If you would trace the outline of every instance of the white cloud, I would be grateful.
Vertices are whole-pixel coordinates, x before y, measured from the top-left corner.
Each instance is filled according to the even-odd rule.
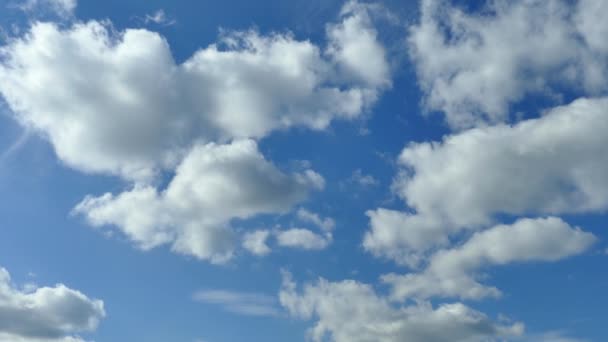
[[[335,227],[335,222],[332,218],[326,217],[328,218],[322,218],[317,214],[303,208],[300,208],[297,212],[297,217],[302,221],[308,223],[312,223],[323,230],[327,232],[332,231]]]
[[[383,276],[383,281],[392,285],[392,299],[399,300],[412,299],[426,299],[432,297],[459,297],[463,299],[479,299],[489,296],[497,297],[502,293],[497,288],[484,286],[477,279],[479,269],[494,265],[502,265],[518,262],[543,261],[554,261],[582,253],[588,249],[596,240],[594,235],[570,226],[559,218],[550,217],[543,219],[521,219],[510,225],[499,225],[474,234],[469,240],[462,245],[451,249],[441,250],[431,257],[428,268],[424,272],[401,275],[391,274]]]
[[[341,76],[350,81],[357,81],[369,86],[383,88],[391,85],[389,66],[387,62],[384,49],[377,39],[377,33],[373,26],[372,20],[369,12],[375,10],[369,5],[350,0],[343,6],[341,16],[345,19],[337,24],[331,24],[326,28],[330,43],[327,52],[337,62],[337,66],[344,71]]]
[[[434,309],[430,303],[422,302],[412,306],[396,307],[390,304],[387,299],[377,295],[371,286],[354,281],[331,282],[321,279],[316,284],[307,284],[301,292],[297,290],[296,285],[287,274],[279,296],[281,303],[292,316],[305,320],[315,320],[316,324],[308,331],[311,339],[319,342],[329,340],[337,342],[396,342],[400,341],[417,342],[442,341],[467,342],[497,341],[503,338],[521,335],[524,329],[522,324],[502,325],[493,322],[483,314],[460,303],[444,304]]]
[[[222,290],[203,290],[196,292],[193,296],[194,300],[199,302],[221,306],[223,309],[233,313],[249,316],[279,316],[281,313],[276,297],[258,293],[241,292]]]
[[[267,245],[267,241],[270,236],[270,231],[266,230],[257,230],[259,231],[249,232],[244,234],[242,244],[244,248],[250,252],[255,255],[261,256],[269,254],[271,251],[270,247]]]
[[[367,213],[371,218],[371,230],[366,234],[364,247],[375,255],[393,258],[402,263],[414,265],[425,251],[445,244],[449,235],[464,229],[479,229],[492,224],[496,215],[555,215],[569,213],[600,212],[608,208],[608,180],[604,175],[608,173],[608,158],[604,152],[608,139],[604,133],[608,128],[605,113],[608,109],[608,98],[580,99],[568,105],[552,109],[540,118],[525,121],[513,126],[503,125],[469,130],[458,134],[445,137],[442,142],[411,144],[404,149],[399,159],[402,169],[394,184],[394,189],[413,211],[409,213],[396,213],[381,209]]]
[[[160,9],[161,10],[158,10],[152,14],[147,14],[144,19],[144,21],[146,24],[150,23],[154,23],[158,25],[169,26],[176,24],[176,20],[171,18],[166,14],[164,10]]]
[[[89,332],[96,329],[100,321],[105,315],[103,301],[91,299],[80,292],[69,288],[61,284],[51,287],[44,287],[33,289],[27,292],[23,292],[12,286],[10,276],[7,270],[0,268],[0,342],[85,342],[78,337],[72,335],[81,332]]]
[[[464,128],[485,123],[495,123],[507,120],[510,105],[522,99],[529,93],[555,95],[553,89],[568,84],[573,89],[581,89],[594,93],[606,90],[608,83],[608,45],[603,38],[608,28],[604,18],[608,8],[604,1],[579,1],[577,5],[570,5],[563,1],[522,0],[512,1],[501,0],[488,2],[483,13],[469,13],[450,4],[445,0],[423,0],[420,22],[410,28],[409,43],[411,57],[415,64],[420,84],[426,96],[425,105],[427,109],[443,111],[449,124],[454,128]]]
[[[449,242],[448,235],[445,230],[446,228],[440,220],[431,215],[416,215],[399,211],[380,208],[374,210],[369,210],[365,213],[370,219],[370,229],[364,236],[363,245],[364,249],[376,256],[390,259],[400,264],[408,265],[413,267],[419,264],[424,256],[424,252],[436,246],[446,246]]]
[[[326,248],[332,241],[332,235],[329,231],[322,235],[312,232],[311,230],[299,228],[292,228],[287,230],[276,232],[276,239],[279,246],[309,250],[321,250]]]
[[[167,41],[157,33],[142,29],[131,29],[118,33],[101,22],[77,23],[66,29],[51,23],[34,23],[29,32],[0,49],[3,58],[0,64],[0,91],[19,122],[48,138],[60,159],[71,167],[88,172],[117,174],[127,179],[147,180],[163,169],[171,170],[194,143],[224,142],[237,138],[260,138],[277,129],[284,129],[297,125],[319,130],[327,127],[333,119],[356,119],[373,104],[381,91],[390,84],[384,49],[376,40],[376,31],[365,7],[351,3],[342,14],[338,23],[327,25],[328,48],[317,46],[307,40],[297,41],[291,33],[276,33],[264,36],[254,31],[224,32],[218,42],[196,52],[182,64],[175,64]]]
[[[83,214],[93,226],[115,225],[140,247],[146,249],[170,243],[174,251],[219,263],[225,262],[232,257],[235,243],[235,233],[230,227],[230,221],[235,218],[246,219],[261,213],[279,213],[287,211],[295,204],[305,199],[309,191],[322,188],[324,184],[323,178],[311,170],[290,174],[283,173],[261,155],[255,142],[251,140],[242,140],[226,145],[207,144],[195,146],[178,167],[175,176],[166,189],[160,192],[151,186],[138,186],[117,196],[106,194],[100,197],[88,197],[74,209],[74,213]]]
[[[77,6],[77,0],[26,0],[24,3],[19,5],[19,8],[27,12],[31,12],[39,10],[42,8],[47,9],[55,13],[61,17],[65,18],[72,17]]]
[[[232,257],[237,240],[229,222],[235,218],[245,219],[261,213],[283,213],[305,198],[309,190],[324,187],[324,178],[310,170],[289,175],[278,170],[259,153],[252,139],[261,139],[274,130],[300,126],[322,131],[335,119],[357,119],[375,102],[381,91],[391,85],[384,49],[379,43],[368,6],[350,2],[345,6],[336,23],[327,24],[327,47],[317,46],[309,40],[296,40],[290,32],[262,35],[255,31],[222,31],[218,42],[198,50],[182,64],[175,63],[168,44],[159,34],[143,29],[129,29],[118,33],[106,22],[78,22],[66,28],[52,23],[34,23],[29,32],[0,48],[0,91],[18,121],[32,131],[48,139],[60,160],[71,167],[85,172],[117,175],[133,183],[132,189],[118,195],[106,194],[100,197],[88,197],[73,211],[84,215],[93,226],[115,225],[140,247],[146,249],[169,243],[174,251],[217,262],[224,262]],[[324,236],[293,230],[279,238],[284,244],[315,249],[330,242],[331,235]],[[153,187],[162,173],[175,171],[176,175],[166,190]],[[257,252],[268,252],[259,243]]]

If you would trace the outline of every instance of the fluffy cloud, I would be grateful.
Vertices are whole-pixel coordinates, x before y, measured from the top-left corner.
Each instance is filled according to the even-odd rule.
[[[316,233],[312,230],[301,228],[292,228],[284,230],[275,229],[274,231],[266,230],[261,230],[245,233],[243,236],[242,246],[252,254],[261,256],[269,254],[272,251],[268,244],[269,239],[272,237],[278,246],[286,248],[292,248],[308,250],[319,250],[324,249],[330,245],[333,239],[332,231],[335,226],[335,221],[331,218],[322,218],[317,214],[301,207],[296,213],[297,218],[301,221],[307,223],[311,223],[320,229],[323,233]]]
[[[353,81],[376,88],[391,86],[389,67],[387,62],[384,49],[377,39],[377,30],[371,29],[373,25],[370,14],[374,9],[373,5],[364,4],[351,0],[344,5],[340,14],[344,18],[341,23],[328,25],[327,32],[329,44],[327,51],[342,72],[339,77],[344,78],[348,81]]]
[[[261,139],[273,131],[298,126],[323,130],[335,119],[355,120],[374,103],[381,92],[391,84],[384,48],[378,41],[369,6],[352,1],[343,6],[338,22],[326,25],[326,47],[317,46],[308,40],[296,40],[290,32],[262,35],[255,31],[223,32],[218,42],[197,51],[182,63],[175,63],[168,43],[159,34],[143,29],[114,30],[109,24],[95,21],[78,22],[67,28],[51,23],[34,23],[27,34],[10,40],[9,44],[0,48],[0,92],[20,124],[48,139],[60,160],[71,167],[85,172],[117,175],[132,182],[134,188],[121,194],[87,198],[73,211],[84,215],[93,226],[115,225],[144,250],[169,243],[175,251],[215,262],[224,262],[232,256],[236,238],[229,222],[235,218],[245,219],[261,213],[283,213],[305,198],[309,190],[323,188],[323,178],[310,170],[289,175],[278,170],[259,153],[252,139]],[[291,230],[277,235],[279,244],[316,250],[328,244],[332,237],[301,230]],[[244,247],[257,254],[269,253],[263,236],[259,234],[244,236]],[[162,191],[152,186],[162,173],[175,171],[175,176],[168,188]]]
[[[463,299],[478,299],[488,296],[498,296],[502,293],[496,288],[484,286],[475,279],[476,273],[481,268],[493,265],[502,265],[516,262],[539,261],[554,261],[581,253],[588,249],[596,240],[593,234],[583,232],[578,228],[573,228],[558,218],[550,217],[545,219],[521,219],[511,225],[499,225],[475,234],[461,246],[437,252],[430,260],[429,266],[424,272],[404,275],[389,274],[383,277],[384,281],[392,285],[392,298],[398,300],[411,298],[422,299],[439,296],[444,297],[459,297]]]
[[[19,122],[48,138],[60,159],[71,167],[88,172],[109,173],[136,180],[148,179],[163,169],[172,169],[194,143],[219,142],[242,138],[261,138],[271,131],[296,125],[323,130],[335,118],[350,119],[359,117],[376,99],[382,89],[391,85],[383,47],[376,40],[376,32],[365,7],[353,2],[343,9],[339,22],[327,26],[327,49],[306,41],[297,41],[290,33],[263,35],[253,31],[223,33],[218,43],[199,50],[182,64],[174,62],[168,43],[158,34],[144,29],[130,29],[117,33],[106,24],[94,21],[78,23],[66,29],[51,23],[35,23],[24,37],[14,39],[0,50],[3,57],[0,63],[0,91]]]
[[[326,248],[332,241],[332,234],[328,232],[323,235],[318,234],[308,229],[296,228],[292,228],[287,230],[277,232],[276,235],[277,242],[279,246],[303,249],[308,250],[320,250]]]
[[[115,225],[140,247],[146,250],[170,242],[174,251],[219,263],[224,262],[232,257],[235,243],[235,233],[230,227],[230,220],[236,218],[245,219],[261,213],[279,213],[287,211],[295,204],[305,199],[310,190],[321,189],[324,185],[324,178],[310,170],[291,174],[283,173],[261,155],[255,142],[251,140],[242,140],[226,145],[207,144],[195,146],[178,167],[174,177],[165,190],[160,191],[150,186],[137,186],[131,190],[118,195],[106,194],[100,197],[88,197],[75,208],[73,212],[84,215],[93,226]]]
[[[588,0],[575,2],[531,0],[503,1],[489,1],[482,13],[469,13],[450,4],[445,0],[423,0],[420,22],[410,28],[409,43],[411,57],[415,64],[420,84],[426,95],[425,104],[427,109],[443,111],[449,124],[454,128],[464,128],[486,123],[497,123],[508,119],[509,106],[530,93],[555,95],[553,90],[564,84],[595,93],[605,90],[608,84],[608,44],[604,38],[608,28],[603,15],[608,9],[604,1]]]
[[[410,266],[416,266],[421,262],[425,251],[435,246],[444,246],[449,243],[449,239],[445,231],[445,227],[439,219],[430,215],[416,215],[399,211],[380,208],[365,212],[370,220],[370,231],[366,232],[363,242],[364,249],[376,256],[391,259],[400,264],[406,264]]]
[[[260,256],[269,254],[271,251],[270,247],[267,245],[267,241],[270,236],[270,231],[266,230],[257,230],[259,231],[249,232],[244,234],[242,243],[243,247],[251,253]]]
[[[96,329],[100,321],[105,315],[103,301],[90,299],[79,291],[73,290],[61,284],[54,287],[43,287],[24,292],[12,286],[9,273],[4,269],[0,267],[0,341],[5,342],[85,342],[77,336],[69,336],[77,333],[92,331]]]
[[[371,230],[366,234],[364,247],[375,255],[393,258],[402,263],[415,265],[424,251],[446,243],[449,235],[464,228],[476,229],[491,225],[497,214],[520,215],[552,215],[571,213],[599,212],[608,208],[608,182],[604,175],[608,173],[608,159],[603,151],[608,141],[604,133],[608,128],[608,121],[604,119],[608,106],[608,98],[580,99],[568,105],[552,109],[540,118],[524,121],[514,126],[502,125],[474,129],[446,137],[442,142],[411,144],[405,148],[399,159],[402,169],[394,184],[394,189],[414,212],[393,212],[383,209],[367,212],[371,219]]]
[[[524,329],[522,324],[502,325],[493,322],[483,314],[459,303],[442,305],[434,309],[430,303],[421,302],[416,305],[405,307],[394,307],[385,298],[378,296],[371,286],[353,281],[331,282],[321,279],[315,284],[306,285],[300,293],[291,278],[287,275],[279,295],[281,303],[291,315],[306,320],[316,319],[316,325],[308,332],[313,341],[325,341],[327,336],[336,342],[390,342],[405,341],[418,342],[441,341],[470,342],[493,341],[505,337],[521,335]]]

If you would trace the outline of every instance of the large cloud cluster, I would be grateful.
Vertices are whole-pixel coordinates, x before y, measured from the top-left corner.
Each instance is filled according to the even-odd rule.
[[[303,170],[288,174],[278,169],[258,151],[256,141],[273,131],[299,126],[317,130],[325,129],[334,119],[355,120],[369,109],[382,91],[391,85],[389,67],[384,48],[378,40],[370,7],[350,1],[343,8],[337,22],[326,25],[327,42],[325,48],[306,40],[296,40],[291,33],[274,33],[263,35],[255,31],[223,32],[218,42],[197,51],[181,64],[174,60],[168,43],[157,33],[142,29],[129,29],[118,32],[105,22],[77,22],[66,28],[54,23],[35,23],[23,37],[14,38],[0,50],[0,91],[19,123],[48,139],[62,163],[84,172],[116,175],[132,183],[132,189],[117,195],[89,196],[75,208],[74,213],[82,214],[95,226],[114,225],[144,250],[169,242],[175,251],[215,262],[227,261],[233,254],[237,234],[230,228],[230,220],[237,218],[246,219],[262,213],[283,213],[306,198],[310,191],[323,188],[323,177],[311,170]],[[328,242],[306,230],[282,233],[279,241],[284,245],[305,244],[304,248],[318,248]],[[157,189],[158,178],[167,172],[175,176],[166,189]]]

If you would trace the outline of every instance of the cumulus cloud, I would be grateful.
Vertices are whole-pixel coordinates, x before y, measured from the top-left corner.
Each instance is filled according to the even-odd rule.
[[[523,324],[501,325],[490,320],[487,316],[460,303],[444,304],[434,308],[430,303],[422,302],[412,306],[394,307],[387,299],[377,295],[371,286],[354,281],[330,282],[321,278],[317,283],[305,285],[300,292],[287,273],[279,295],[281,303],[292,316],[305,320],[316,320],[315,326],[308,332],[313,341],[326,341],[328,336],[334,342],[391,342],[406,341],[417,342],[440,341],[468,342],[497,341],[503,338],[521,335],[524,329]]]
[[[421,4],[421,17],[419,23],[411,27],[408,39],[411,58],[415,65],[421,87],[425,94],[424,104],[427,109],[445,112],[447,121],[452,128],[460,129],[487,123],[495,123],[507,121],[510,105],[524,98],[526,94],[537,94],[556,95],[559,87],[568,84],[572,88],[594,93],[605,91],[608,85],[608,44],[604,38],[608,26],[603,19],[608,9],[606,2],[591,0],[573,2],[561,1],[524,0],[510,1],[503,0],[489,1],[481,12],[471,13],[450,4],[445,0],[424,0]]]
[[[333,238],[331,232],[326,232],[324,235],[318,234],[310,230],[301,228],[292,228],[285,230],[276,232],[276,239],[279,246],[309,250],[319,250],[324,249],[331,243]]]
[[[344,19],[339,23],[327,25],[327,34],[330,43],[327,52],[336,63],[337,67],[343,72],[338,76],[349,81],[354,81],[369,86],[380,88],[390,86],[390,72],[384,48],[377,39],[377,31],[373,27],[373,23],[369,12],[375,9],[370,5],[351,0],[344,5],[341,11],[341,15]]]
[[[399,159],[402,170],[392,187],[413,211],[397,212],[381,209],[369,212],[371,229],[366,235],[363,247],[376,255],[392,258],[401,263],[415,265],[424,252],[448,242],[448,236],[463,229],[479,229],[491,225],[497,215],[555,215],[569,213],[600,212],[608,208],[608,182],[604,176],[608,171],[608,159],[603,149],[608,142],[604,133],[608,128],[608,121],[604,119],[608,107],[608,98],[578,99],[571,104],[552,109],[539,118],[524,121],[513,126],[505,125],[474,129],[448,136],[441,142],[411,144],[404,149]]]
[[[197,292],[193,295],[193,299],[198,302],[209,304],[219,305],[225,310],[237,314],[249,316],[270,316],[272,317],[281,315],[281,311],[278,305],[277,297],[259,293],[242,292],[223,290],[202,290]]]
[[[287,175],[278,170],[258,152],[254,140],[263,138],[273,131],[299,126],[322,131],[335,119],[351,120],[361,117],[391,83],[384,47],[378,41],[370,7],[352,0],[344,6],[337,21],[326,26],[326,45],[318,47],[309,40],[297,40],[290,32],[262,34],[256,31],[222,31],[216,43],[200,49],[182,63],[176,63],[165,39],[155,32],[143,29],[114,30],[108,22],[77,22],[67,28],[51,23],[36,22],[24,36],[13,38],[0,49],[0,92],[20,124],[49,140],[61,162],[83,172],[117,175],[131,182],[132,189],[117,195],[88,196],[73,212],[83,214],[93,226],[114,225],[144,250],[169,243],[174,251],[221,263],[231,258],[237,238],[229,223],[234,218],[246,219],[261,213],[282,213],[305,199],[309,190],[323,188],[324,178],[310,170]],[[322,236],[302,230],[291,230],[277,237],[281,244],[316,249],[330,241],[331,235]],[[244,247],[258,254],[268,253],[261,235],[247,235]],[[165,191],[154,187],[161,175],[173,172],[175,176]],[[162,11],[148,20],[160,21],[166,17]]]
[[[392,299],[398,300],[413,299],[426,299],[432,297],[459,297],[463,299],[479,299],[489,296],[496,297],[502,293],[496,288],[484,286],[476,280],[477,273],[482,268],[494,265],[503,265],[516,262],[545,261],[554,261],[585,252],[596,240],[595,235],[570,226],[559,218],[550,217],[542,219],[521,219],[510,225],[499,225],[474,234],[469,240],[460,246],[451,249],[441,250],[431,257],[428,268],[424,272],[401,275],[391,274],[383,276],[383,281],[392,286]]]
[[[267,230],[259,230],[243,234],[242,246],[251,253],[255,255],[261,256],[269,254],[272,250],[268,243],[272,239],[279,247],[300,249],[307,250],[321,250],[327,248],[331,243],[333,239],[332,231],[335,226],[335,221],[331,218],[324,218],[315,213],[301,207],[296,213],[296,217],[301,221],[307,223],[311,223],[320,229],[322,233],[317,233],[312,230],[303,228],[298,228],[282,229],[278,228],[273,231]]]
[[[148,249],[164,244],[171,244],[173,251],[218,263],[224,262],[232,257],[235,246],[235,233],[230,227],[230,221],[235,218],[246,219],[261,213],[281,213],[287,211],[295,204],[305,199],[309,191],[323,188],[324,178],[310,170],[289,174],[283,173],[262,156],[253,140],[241,140],[226,145],[208,144],[195,146],[177,168],[174,178],[162,192],[151,186],[135,186],[132,190],[116,195],[108,194],[98,197],[87,197],[74,209],[75,213],[84,215],[93,226],[114,225],[141,248]]]
[[[101,320],[105,317],[104,305],[102,301],[89,298],[80,292],[69,288],[61,284],[51,287],[34,288],[26,292],[21,291],[12,285],[10,276],[7,270],[0,268],[0,341],[5,342],[85,342],[75,334],[83,332],[89,332],[95,330]]]
[[[357,6],[353,2],[343,10],[338,22],[327,26],[327,48],[320,47],[307,40],[298,41],[289,33],[260,34],[254,31],[223,32],[218,42],[197,51],[182,64],[174,62],[168,43],[157,33],[143,29],[130,29],[118,32],[100,22],[77,23],[66,29],[52,23],[34,23],[29,32],[0,49],[0,91],[18,121],[49,139],[61,161],[72,167],[87,172],[116,174],[131,180],[149,179],[162,169],[171,170],[196,142],[222,142],[243,138],[260,138],[277,129],[284,129],[297,125],[319,130],[327,127],[333,119],[356,119],[371,106],[390,81],[384,49],[376,39],[376,31],[365,6]]]
[[[243,247],[251,253],[255,255],[261,256],[269,254],[271,250],[267,243],[267,241],[270,236],[270,231],[266,230],[258,230],[253,232],[249,232],[244,234],[242,243]]]

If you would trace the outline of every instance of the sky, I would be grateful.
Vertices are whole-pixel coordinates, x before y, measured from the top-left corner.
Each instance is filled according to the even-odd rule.
[[[599,0],[511,1],[419,0],[170,1],[0,0],[0,342],[227,342],[231,341],[396,342],[600,342],[606,340],[607,275],[608,143],[608,2]]]

